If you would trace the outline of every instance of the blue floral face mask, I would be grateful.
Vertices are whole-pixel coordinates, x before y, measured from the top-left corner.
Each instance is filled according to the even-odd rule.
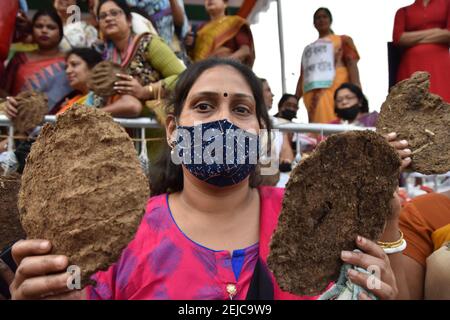
[[[237,184],[246,178],[255,170],[259,155],[259,136],[243,130],[233,124],[227,120],[216,121],[193,126],[177,126],[175,145],[172,155],[172,161],[177,164],[182,164],[192,174],[201,180],[216,186],[223,187]]]

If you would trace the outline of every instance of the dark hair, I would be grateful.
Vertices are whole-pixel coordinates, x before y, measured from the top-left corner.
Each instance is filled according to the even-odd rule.
[[[130,10],[130,13],[135,13],[140,15],[149,21],[151,21],[154,26],[155,26],[155,24],[150,15],[145,9],[135,6],[129,6]]]
[[[175,89],[170,98],[169,105],[171,109],[169,113],[178,118],[182,111],[186,99],[192,87],[200,76],[207,70],[219,66],[229,66],[240,73],[243,76],[250,87],[256,103],[256,116],[261,127],[267,129],[270,135],[271,124],[267,110],[264,106],[264,102],[261,83],[250,68],[234,60],[228,59],[211,58],[192,64],[179,76]],[[175,192],[183,190],[183,177],[181,165],[175,165],[171,160],[170,149],[166,143],[163,151],[161,152],[160,157],[150,170],[150,179],[152,195],[156,195],[168,192]],[[251,186],[257,186],[259,182],[253,173],[250,179]]]
[[[330,19],[330,23],[332,23],[333,19],[331,12],[328,8],[324,7],[321,7],[317,9],[314,14],[313,17],[314,21],[316,19],[316,15],[321,11],[324,11],[329,18]]]
[[[333,21],[333,18],[331,12],[328,8],[324,7],[319,7],[315,12],[313,16],[313,19],[315,22],[316,16],[320,11],[324,11],[327,16],[328,16],[330,20],[330,25]],[[333,35],[334,33],[334,31],[333,31],[330,26],[330,31]]]
[[[47,9],[42,9],[37,11],[34,15],[32,19],[32,23],[31,24],[33,29],[37,20],[42,16],[47,16],[51,18],[57,25],[59,30],[59,42],[61,41],[64,36],[63,24],[62,21],[57,12],[54,8],[51,8]]]
[[[279,112],[281,108],[284,102],[285,102],[290,98],[295,98],[298,102],[298,98],[295,95],[286,93],[285,94],[284,93],[279,101],[278,106],[278,108]]]
[[[116,4],[117,6],[121,8],[125,15],[127,19],[127,20],[131,21],[132,17],[131,12],[131,10],[129,6],[125,0],[100,0],[100,1],[97,8],[97,18],[99,18],[100,10],[103,4],[104,4],[107,2],[112,2]]]
[[[368,113],[369,111],[368,105],[368,101],[364,95],[361,89],[356,85],[352,83],[343,83],[335,90],[334,95],[334,106],[335,110],[337,109],[336,100],[337,95],[338,91],[342,90],[343,89],[347,89],[349,90],[356,95],[360,104],[360,112],[363,113]]]
[[[69,51],[66,55],[66,60],[68,59],[70,55],[76,55],[86,62],[89,68],[90,69],[91,69],[97,64],[103,60],[101,54],[95,50],[91,48],[73,48],[73,49]]]

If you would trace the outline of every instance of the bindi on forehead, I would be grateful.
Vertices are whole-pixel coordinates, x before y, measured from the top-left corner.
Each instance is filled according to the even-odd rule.
[[[224,92],[223,96],[226,97],[228,97],[228,93],[226,92]]]

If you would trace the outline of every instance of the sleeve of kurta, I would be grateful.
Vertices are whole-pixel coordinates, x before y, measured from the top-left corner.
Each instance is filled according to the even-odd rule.
[[[394,21],[393,36],[393,41],[396,45],[398,43],[401,36],[405,30],[405,12],[404,8],[400,8],[396,13]]]
[[[402,209],[400,220],[400,228],[404,234],[407,242],[407,247],[404,252],[405,255],[415,260],[423,266],[426,266],[426,259],[433,251],[431,236],[432,230],[420,214],[414,204],[410,203]]]
[[[172,89],[174,88],[179,74],[184,71],[185,67],[183,63],[179,60],[175,54],[171,49],[161,38],[157,37],[153,37],[148,47],[147,46],[146,56],[152,67],[160,73],[163,79],[162,79],[166,87],[167,88]]]

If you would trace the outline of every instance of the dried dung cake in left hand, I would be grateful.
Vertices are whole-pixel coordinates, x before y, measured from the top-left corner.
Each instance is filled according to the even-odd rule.
[[[426,72],[416,72],[408,79],[401,81],[393,87],[382,107],[377,123],[377,132],[384,134],[392,132],[396,132],[399,139],[404,139],[408,141],[412,153],[411,157],[412,161],[410,166],[411,170],[426,174],[442,174],[450,171],[450,104],[446,102],[439,96],[429,92],[430,80],[430,75]]]
[[[9,245],[18,240],[25,238],[25,233],[22,228],[19,218],[18,206],[17,205],[21,179],[20,174],[14,173],[6,176],[0,175],[0,251]]]
[[[370,131],[356,131],[332,135],[325,141],[320,144],[311,156],[303,160],[294,169],[287,184],[277,228],[271,240],[268,266],[273,272],[281,289],[299,295],[317,295],[323,292],[331,281],[336,281],[343,263],[340,257],[341,250],[354,250],[356,246],[355,242],[357,234],[376,241],[381,236],[386,220],[391,213],[391,202],[398,183],[400,159],[395,150],[379,135]]]
[[[150,193],[147,180],[142,170],[131,139],[122,127],[113,121],[111,116],[98,109],[76,105],[58,117],[55,126],[46,124],[38,138],[33,145],[24,170],[19,198],[19,209],[22,224],[29,238],[48,239],[53,243],[53,254],[68,255],[70,264],[80,266],[83,285],[87,284],[90,276],[98,270],[104,270],[118,259],[123,249],[133,238],[144,212],[146,203]]]
[[[43,122],[45,116],[48,112],[48,100],[45,94],[40,92],[34,91],[24,91],[20,93],[14,98],[18,102],[17,111],[17,116],[12,120],[15,131],[19,132],[24,133],[34,128]]]
[[[111,96],[115,94],[114,87],[114,83],[123,80],[115,75],[118,73],[124,74],[125,73],[121,67],[121,66],[117,64],[110,61],[104,61],[99,63],[92,69],[90,77],[87,84],[90,90],[91,90],[96,94],[102,97],[107,97]]]

